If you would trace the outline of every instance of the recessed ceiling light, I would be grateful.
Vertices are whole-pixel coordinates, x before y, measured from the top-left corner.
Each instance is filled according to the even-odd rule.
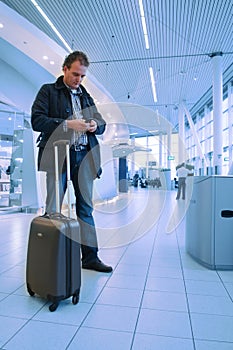
[[[44,55],[43,58],[45,60],[49,59],[48,58],[48,56]]]
[[[0,28],[1,30],[4,26],[1,22],[0,24]]]
[[[36,8],[46,21],[50,26],[52,29],[63,43],[65,45],[69,52],[71,52],[73,51],[69,46],[65,40],[56,28],[48,17],[43,10],[39,5],[36,0],[31,0],[31,1]]]
[[[50,62],[51,65],[54,65],[55,63],[52,59]]]
[[[141,19],[141,20],[143,31],[145,42],[146,49],[149,49],[149,42],[147,29],[145,16],[144,11],[143,4],[142,0],[139,0],[140,15]]]
[[[153,97],[155,104],[157,101],[157,95],[156,91],[155,80],[154,76],[153,69],[152,67],[149,67],[149,71],[151,80],[151,85],[152,89]]]

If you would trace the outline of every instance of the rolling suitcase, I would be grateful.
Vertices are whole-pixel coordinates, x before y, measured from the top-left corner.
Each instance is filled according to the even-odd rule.
[[[72,303],[77,304],[79,300],[79,296],[81,283],[80,237],[80,228],[77,220],[70,218],[70,187],[72,184],[70,178],[69,142],[65,141],[59,141],[54,144],[55,156],[56,195],[56,213],[47,214],[42,216],[36,217],[32,220],[30,228],[28,244],[26,272],[26,280],[28,293],[32,296],[36,294],[52,302],[48,309],[55,312],[60,301],[72,296]],[[69,213],[69,218],[60,213],[59,192],[58,146],[66,144],[67,176],[68,203]]]

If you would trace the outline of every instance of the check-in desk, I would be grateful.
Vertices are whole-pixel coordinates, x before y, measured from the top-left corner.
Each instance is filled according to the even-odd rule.
[[[203,265],[211,269],[233,269],[233,182],[233,176],[226,176],[214,175],[212,176],[206,176],[194,177],[193,190],[186,217],[186,251],[197,261]]]

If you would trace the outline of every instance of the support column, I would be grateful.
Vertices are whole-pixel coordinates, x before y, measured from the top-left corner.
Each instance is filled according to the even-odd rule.
[[[223,153],[222,144],[223,135],[222,118],[222,97],[223,93],[222,70],[222,52],[211,53],[210,57],[212,58],[213,70],[213,156],[214,174],[219,175],[222,173],[222,151]]]
[[[184,111],[181,105],[179,105],[178,113],[179,127],[179,143],[178,147],[179,151],[178,158],[178,164],[180,164],[185,161],[184,151],[185,135],[184,115]]]
[[[146,178],[148,178],[149,174],[149,152],[147,152],[146,155]],[[148,150],[149,147],[149,139],[147,135],[146,142],[146,146]]]
[[[161,168],[163,167],[162,154],[163,145],[162,140],[162,133],[160,133],[159,136],[159,167]]]
[[[171,138],[172,130],[170,125],[167,132],[167,168],[170,169],[171,169],[171,162],[170,158],[171,154]]]
[[[207,175],[208,166],[207,161],[207,155],[208,151],[207,148],[206,141],[204,143],[204,147],[203,152],[205,156],[206,162],[205,164],[204,162],[204,175]],[[206,120],[206,117],[209,112],[210,112],[206,104],[204,107],[204,120]],[[207,139],[207,129],[208,128],[204,127],[204,140],[208,140]],[[205,124],[204,125],[205,127]]]
[[[232,108],[233,102],[233,88],[231,85],[231,83],[228,83],[228,118],[229,136],[229,140],[228,145],[229,143],[229,168],[230,170],[233,160],[232,148],[233,142],[233,129],[232,125],[233,121],[233,106]]]
[[[135,173],[135,154],[133,151],[130,156],[131,158],[131,176],[133,177]],[[135,144],[135,137],[133,137],[129,140],[131,141],[131,144],[134,148]]]
[[[198,170],[200,166],[200,160],[201,162],[201,167],[204,167],[203,162],[206,162],[205,156],[201,146],[199,138],[196,131],[195,126],[191,117],[191,115],[188,109],[185,104],[183,104],[183,108],[185,112],[187,119],[189,123],[189,125],[193,135],[197,149],[198,161],[199,164],[196,164]]]
[[[120,157],[119,160],[119,192],[127,192],[128,190],[127,170],[127,168],[126,157]]]

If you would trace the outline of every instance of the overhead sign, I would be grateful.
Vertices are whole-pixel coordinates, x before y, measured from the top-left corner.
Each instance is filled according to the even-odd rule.
[[[175,156],[172,156],[170,155],[166,158],[169,160],[174,160],[175,158]]]

